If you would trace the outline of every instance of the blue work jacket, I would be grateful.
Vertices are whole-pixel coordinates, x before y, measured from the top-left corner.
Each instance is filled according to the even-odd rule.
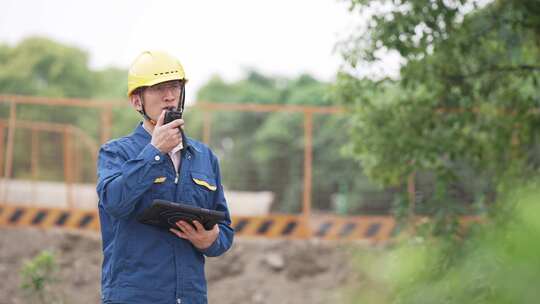
[[[168,154],[162,153],[151,144],[151,136],[140,123],[131,135],[108,142],[101,147],[98,158],[98,176],[97,191],[99,198],[99,213],[102,237],[103,254],[102,275],[102,303],[121,303],[186,304],[207,303],[207,289],[204,269],[205,257],[219,256],[231,247],[234,233],[222,187],[218,159],[207,146],[188,137],[181,155],[180,169],[177,173]],[[165,229],[139,223],[136,218],[155,199],[160,199],[191,204],[195,206],[226,212],[226,220],[219,224],[220,232],[215,242],[206,250],[199,250],[188,241],[180,238]]]

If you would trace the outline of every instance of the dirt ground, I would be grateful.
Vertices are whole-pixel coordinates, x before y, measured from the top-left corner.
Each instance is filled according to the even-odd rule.
[[[346,296],[348,290],[360,281],[360,275],[353,270],[352,263],[354,252],[365,249],[363,244],[340,244],[333,242],[269,240],[250,240],[237,238],[232,249],[221,257],[207,259],[206,267],[209,290],[209,303],[231,304],[246,303],[278,303],[282,304],[323,303],[347,303]],[[99,303],[100,293],[101,242],[97,234],[70,233],[63,231],[46,231],[29,228],[2,228],[0,232],[0,276],[2,280],[0,287],[0,303],[7,304],[34,303],[22,293],[20,286],[20,270],[25,262],[46,249],[53,251],[60,269],[57,281],[52,285],[51,294],[58,299],[55,303]]]

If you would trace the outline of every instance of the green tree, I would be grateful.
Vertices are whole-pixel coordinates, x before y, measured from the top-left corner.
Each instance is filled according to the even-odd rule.
[[[79,48],[59,43],[44,37],[30,37],[11,47],[5,44],[0,44],[0,94],[12,94],[54,97],[113,99],[125,99],[127,71],[112,67],[96,71],[89,68],[88,63],[88,54]],[[100,118],[98,110],[64,106],[26,105],[22,104],[17,107],[17,120],[50,122],[74,125],[82,130],[99,142]],[[40,139],[40,155],[50,160],[42,163],[41,178],[54,179],[62,179],[63,173],[62,167],[57,165],[61,162],[62,156],[58,150],[61,145],[61,138],[55,134],[42,132]],[[30,174],[30,158],[27,152],[30,136],[29,132],[21,130],[16,133],[14,160],[14,177],[25,178]],[[114,118],[115,123],[113,133],[116,135],[122,131],[122,127],[135,125],[136,115],[130,115],[122,109],[115,109]],[[83,163],[86,179],[92,178],[95,164]],[[0,108],[0,117],[5,118],[9,116],[9,104],[1,103]]]
[[[101,70],[92,71],[93,78],[92,94],[92,98],[96,98],[101,99],[101,98],[110,99],[126,99],[127,85],[127,70],[115,67],[109,67]]]
[[[93,83],[92,74],[88,67],[88,55],[80,49],[63,45],[45,38],[35,37],[23,40],[13,48],[2,46],[0,53],[0,91],[6,93],[58,97],[92,97]]]
[[[377,0],[352,0],[350,10],[371,13],[366,32],[355,34],[340,46],[347,66],[339,75],[336,90],[338,97],[353,110],[352,146],[351,150],[371,178],[385,185],[402,184],[412,172],[431,176],[431,195],[422,203],[424,208],[447,219],[447,215],[463,212],[474,212],[471,205],[463,206],[463,193],[468,186],[470,201],[482,205],[494,198],[493,191],[509,176],[526,177],[537,172],[538,160],[533,153],[538,147],[539,121],[536,109],[540,103],[538,79],[540,70],[540,7],[537,1],[478,1],[470,0],[450,1],[428,0],[393,1]],[[380,61],[382,52],[396,52],[405,60],[397,80],[383,79],[378,81],[355,77],[363,67]],[[414,203],[403,200],[403,204]]]

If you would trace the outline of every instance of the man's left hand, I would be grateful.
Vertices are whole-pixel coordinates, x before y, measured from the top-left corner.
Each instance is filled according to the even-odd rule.
[[[179,229],[170,228],[170,231],[177,235],[179,237],[190,241],[194,246],[200,250],[203,250],[209,248],[217,238],[219,234],[219,227],[216,223],[211,230],[205,230],[201,223],[195,220],[193,223],[195,226],[195,228],[188,223],[184,221],[179,221],[175,223]]]

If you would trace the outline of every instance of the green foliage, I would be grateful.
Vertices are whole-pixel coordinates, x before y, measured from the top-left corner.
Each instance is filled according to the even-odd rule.
[[[418,0],[402,1],[351,1],[351,9],[372,13],[367,32],[352,37],[342,45],[342,52],[348,65],[339,75],[336,90],[338,96],[353,112],[352,145],[349,149],[361,163],[369,177],[384,185],[402,184],[412,172],[432,175],[440,190],[439,200],[433,196],[423,203],[432,205],[424,209],[441,210],[445,205],[468,203],[469,214],[474,202],[490,203],[495,197],[492,193],[504,179],[517,176],[524,179],[537,172],[538,160],[533,151],[537,150],[540,121],[536,109],[540,103],[540,92],[538,83],[540,55],[540,12],[537,1],[452,1]],[[374,81],[369,79],[358,79],[355,75],[363,66],[381,60],[377,55],[385,51],[399,53],[405,60],[399,79]],[[446,208],[453,213],[461,208]],[[402,200],[404,204],[418,203]]]
[[[110,67],[105,69],[97,71],[93,71],[94,83],[93,93],[93,98],[97,98],[99,99],[103,98],[110,99],[122,99],[126,98],[127,86],[127,72],[125,69],[121,69],[114,67]]]
[[[540,198],[539,185],[537,182],[524,187],[515,188],[511,193],[501,200],[494,220],[471,227],[468,238],[462,239],[423,238],[417,237],[403,241],[393,248],[382,253],[372,254],[364,254],[358,257],[358,266],[366,275],[364,284],[357,291],[350,303],[398,303],[402,304],[441,303],[451,304],[456,303],[500,304],[521,303],[536,303],[538,294],[536,283],[540,278],[540,264],[537,257],[540,253],[540,245],[537,241],[540,237],[540,207],[537,203]]]
[[[87,66],[88,58],[87,54],[76,48],[62,45],[45,38],[34,37],[23,40],[16,46],[12,48],[4,46],[0,52],[0,76],[0,91],[6,93],[61,97],[92,97],[92,74]]]
[[[50,289],[53,284],[57,282],[57,277],[58,267],[55,255],[49,251],[45,250],[36,255],[32,260],[25,262],[25,263],[21,270],[21,279],[22,277],[21,287],[23,291],[33,303],[37,301],[40,303],[59,303],[53,300],[53,296]]]
[[[0,94],[8,94],[95,99],[124,99],[127,85],[127,74],[125,70],[112,67],[97,71],[91,70],[88,65],[88,54],[76,47],[69,46],[41,37],[30,37],[11,47],[0,43]],[[100,139],[101,124],[100,111],[92,109],[64,106],[28,105],[22,104],[17,107],[17,121],[49,122],[73,125],[77,127],[99,143]],[[40,131],[40,159],[45,160],[41,162],[40,179],[55,180],[62,180],[64,174],[62,165],[62,146],[61,135]],[[30,178],[30,156],[27,152],[30,145],[31,133],[20,129],[16,134],[14,157],[13,176],[17,178]],[[114,109],[113,135],[123,135],[131,131],[138,118],[134,113],[127,113],[123,108]],[[93,181],[95,163],[82,162],[82,181],[87,182]],[[7,119],[9,115],[9,104],[0,103],[0,118]],[[75,153],[85,154],[85,150],[81,149]]]

